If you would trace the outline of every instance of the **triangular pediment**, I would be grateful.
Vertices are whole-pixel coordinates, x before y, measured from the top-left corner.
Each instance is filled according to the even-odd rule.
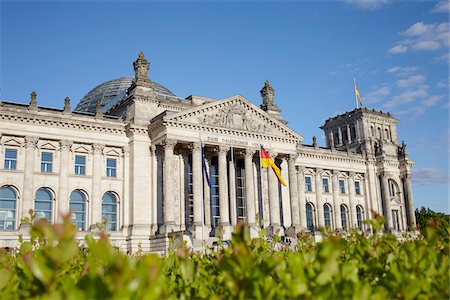
[[[85,145],[77,145],[73,147],[73,152],[87,154],[89,154],[91,150],[90,147],[89,147]]]
[[[182,124],[204,128],[208,128],[232,131],[236,132],[255,133],[261,135],[276,137],[293,140],[302,141],[303,137],[262,110],[240,95],[236,95],[222,100],[209,103],[178,113],[164,116],[164,121],[167,126],[178,124]]]
[[[53,151],[57,150],[58,147],[57,146],[56,142],[43,142],[39,147],[40,149],[47,150],[53,150]]]
[[[20,147],[22,145],[21,141],[17,140],[19,139],[13,138],[8,138],[1,142],[6,146],[11,146]]]

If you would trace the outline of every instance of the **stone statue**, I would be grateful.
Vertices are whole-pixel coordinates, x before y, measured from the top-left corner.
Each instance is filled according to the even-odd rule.
[[[312,139],[313,143],[312,145],[315,147],[317,147],[317,142],[316,135],[315,137],[314,135]]]
[[[32,109],[37,109],[37,101],[36,99],[37,95],[35,91],[32,91],[31,96],[30,94],[30,99],[29,108]]]
[[[133,65],[135,73],[135,77],[134,81],[137,82],[142,81],[149,82],[148,73],[150,63],[145,59],[144,54],[142,51],[138,54],[138,56],[137,60],[133,63]]]
[[[405,156],[406,154],[406,144],[404,142],[403,140],[401,146],[398,147],[398,155],[401,156]]]
[[[70,112],[70,98],[68,97],[66,97],[64,101],[64,112]]]

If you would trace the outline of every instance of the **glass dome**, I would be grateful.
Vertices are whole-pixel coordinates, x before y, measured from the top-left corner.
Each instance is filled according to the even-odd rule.
[[[121,77],[121,78],[110,80],[103,83],[97,86],[86,94],[81,100],[76,107],[75,111],[95,113],[97,103],[100,103],[101,107],[106,105],[122,92],[127,90],[131,85],[134,77]],[[159,94],[171,96],[175,96],[171,91],[159,84],[155,82],[151,81],[152,88]]]

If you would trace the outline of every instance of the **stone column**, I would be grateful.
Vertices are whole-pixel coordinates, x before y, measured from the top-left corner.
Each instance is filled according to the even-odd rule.
[[[318,224],[314,224],[317,226],[315,226],[316,228],[325,226],[324,221],[323,211],[322,192],[323,194],[322,187],[322,174],[323,170],[319,168],[316,168],[315,181],[316,199],[316,203],[317,207],[316,208],[318,220]]]
[[[357,227],[357,223],[356,206],[357,204],[355,200],[355,179],[356,173],[354,172],[350,172],[349,175],[349,200],[350,208],[349,206],[350,212],[350,218],[349,223],[350,221],[350,227]],[[360,188],[361,190],[361,185]]]
[[[203,176],[203,184],[204,190],[203,188],[204,206],[204,220],[205,226],[204,230],[205,230],[204,236],[208,238],[208,235],[211,230],[211,191],[207,181],[206,176]],[[205,161],[207,172],[208,170],[208,175],[211,176],[210,173],[210,158],[206,157],[205,156]]]
[[[19,215],[17,219],[20,221],[20,219],[25,217],[29,217],[29,210],[34,208],[33,202],[34,198],[34,186],[33,181],[35,166],[34,167],[35,151],[39,138],[34,136],[25,136],[25,157],[24,176],[23,189],[22,204],[22,208],[21,215]]]
[[[220,145],[219,150],[218,162],[219,180],[219,195],[220,217],[220,224],[223,228],[224,231],[223,236],[224,239],[228,239],[231,238],[231,228],[229,218],[228,186],[227,163],[227,154],[230,148],[227,146]]]
[[[245,155],[245,189],[246,195],[247,217],[247,221],[249,228],[251,237],[256,237],[256,204],[254,191],[253,160],[253,156],[256,150],[247,147]]]
[[[407,224],[407,225],[411,227],[411,229],[416,230],[416,220],[414,206],[413,195],[411,183],[411,175],[409,174],[405,174],[404,177],[404,183],[406,187],[406,197],[405,197],[407,202],[405,204],[408,217]]]
[[[201,230],[203,221],[202,206],[202,179],[203,181],[202,172],[202,164],[201,142],[194,142],[192,150],[192,174],[193,196],[194,222],[194,234],[197,239],[201,238],[202,234]]]
[[[57,200],[58,213],[57,216],[53,216],[53,220],[57,220],[58,223],[61,223],[63,220],[61,215],[66,214],[69,212],[69,202],[68,187],[69,181],[68,183],[69,176],[70,152],[72,144],[72,141],[64,140],[60,140],[60,165],[59,184],[59,188]],[[54,214],[56,211],[54,208]]]
[[[384,171],[381,175],[383,191],[382,190],[383,200],[383,206],[384,210],[383,213],[385,220],[385,227],[388,231],[392,231],[393,229],[392,213],[390,203],[390,199],[388,181],[390,174]]]
[[[228,181],[229,179],[229,190],[230,208],[230,212],[231,224],[233,228],[236,226],[237,222],[237,215],[236,194],[236,170],[235,168],[236,166],[234,157],[233,148],[231,148],[230,152],[233,159],[228,162],[229,171],[228,175],[229,175]]]
[[[91,208],[91,230],[97,229],[96,224],[98,223],[102,223],[103,221],[101,217],[102,213],[102,209],[101,180],[102,174],[106,174],[106,169],[102,167],[103,150],[106,145],[94,143],[93,146],[93,162],[92,189]]]
[[[348,140],[347,141],[348,145],[349,144],[353,142],[352,139],[350,130],[350,126],[348,124],[346,127]]]
[[[299,232],[301,227],[300,222],[299,198],[298,191],[298,182],[297,173],[295,165],[295,162],[298,156],[299,155],[294,155],[290,154],[288,163],[289,181],[290,202],[291,212],[291,219],[292,223],[291,228],[289,231],[290,235],[295,237],[298,231]]]
[[[342,132],[340,127],[338,127],[339,144],[339,145],[343,145]]]
[[[333,209],[335,226],[335,230],[342,230],[342,225],[340,211],[339,190],[339,181],[338,177],[339,175],[339,171],[337,170],[333,170],[332,182],[333,202]]]
[[[306,205],[305,186],[305,182],[304,175],[305,169],[302,165],[300,168],[299,166],[297,170],[298,184],[298,191],[299,205],[300,225],[301,230],[306,230],[307,226],[306,219]]]
[[[164,157],[163,180],[164,200],[163,204],[164,218],[164,223],[161,228],[160,233],[169,233],[173,231],[175,226],[174,211],[174,199],[173,186],[174,178],[172,170],[173,170],[173,154],[177,141],[173,140],[166,140],[164,144]]]
[[[270,225],[268,229],[268,235],[283,235],[283,233],[280,221],[281,220],[280,215],[279,187],[278,180],[275,173],[271,168],[267,168],[268,176],[269,201]],[[275,161],[277,153],[270,151],[269,154],[271,158]]]

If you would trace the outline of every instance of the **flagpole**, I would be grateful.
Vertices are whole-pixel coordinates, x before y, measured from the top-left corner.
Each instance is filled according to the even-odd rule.
[[[358,100],[356,92],[356,80],[354,77],[354,87],[355,99],[356,107],[358,110]]]
[[[261,226],[261,220],[264,219],[264,195],[262,170],[262,166],[261,153],[262,145],[260,145],[259,151],[260,169],[260,175],[261,193],[261,206],[262,210],[259,215],[259,220]],[[263,220],[263,224],[264,226],[264,222]]]

